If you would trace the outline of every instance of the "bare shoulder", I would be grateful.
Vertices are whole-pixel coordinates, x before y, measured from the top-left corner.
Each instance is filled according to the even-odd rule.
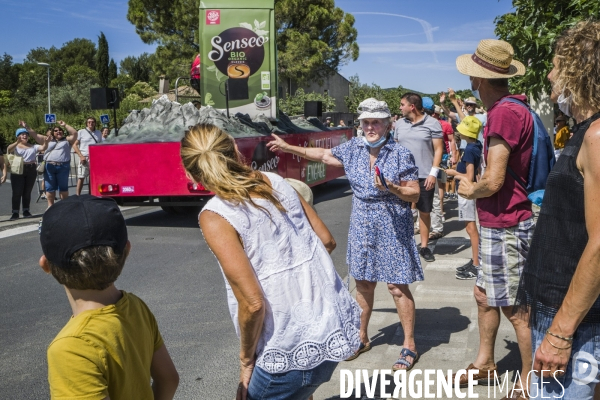
[[[584,141],[584,143],[591,145],[597,146],[600,145],[600,119],[598,119],[591,124],[585,134]]]
[[[217,230],[222,229],[229,224],[222,216],[215,212],[210,210],[205,210],[200,213],[199,220],[199,224],[202,230],[208,230],[213,229]]]

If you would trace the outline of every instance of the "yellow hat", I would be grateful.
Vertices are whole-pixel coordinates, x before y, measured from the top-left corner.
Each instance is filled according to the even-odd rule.
[[[457,124],[457,129],[461,135],[465,136],[470,138],[477,139],[482,125],[481,121],[477,118],[473,116],[468,116],[462,120],[458,126]]]

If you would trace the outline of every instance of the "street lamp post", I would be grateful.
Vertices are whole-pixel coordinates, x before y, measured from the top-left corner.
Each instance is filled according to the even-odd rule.
[[[37,62],[38,65],[47,67],[48,87],[48,114],[51,114],[50,92],[50,65],[47,63]]]

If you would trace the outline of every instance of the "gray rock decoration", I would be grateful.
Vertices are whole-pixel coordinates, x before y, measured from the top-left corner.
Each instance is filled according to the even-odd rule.
[[[176,102],[171,102],[165,95],[152,102],[151,107],[133,111],[128,115],[119,131],[119,136],[114,136],[113,131],[103,144],[128,143],[176,142],[182,139],[186,130],[190,127],[200,123],[213,124],[236,138],[265,136],[268,130],[277,134],[314,132],[323,130],[302,118],[291,119],[281,112],[281,120],[278,125],[274,125],[266,116],[260,114],[252,120],[256,126],[260,125],[262,129],[258,130],[251,126],[253,124],[242,123],[239,118],[233,116],[229,118],[223,113],[209,106],[202,107],[199,111],[191,102],[183,105]],[[249,116],[245,115],[245,119],[249,120]]]

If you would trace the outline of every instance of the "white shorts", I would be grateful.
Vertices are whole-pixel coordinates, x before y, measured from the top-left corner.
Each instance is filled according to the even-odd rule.
[[[89,176],[89,160],[85,165],[80,163],[79,163],[77,171],[77,175],[78,179],[84,179]]]
[[[459,221],[464,221],[468,222],[472,221],[476,221],[476,204],[475,200],[469,200],[462,197],[458,195],[458,203]]]

